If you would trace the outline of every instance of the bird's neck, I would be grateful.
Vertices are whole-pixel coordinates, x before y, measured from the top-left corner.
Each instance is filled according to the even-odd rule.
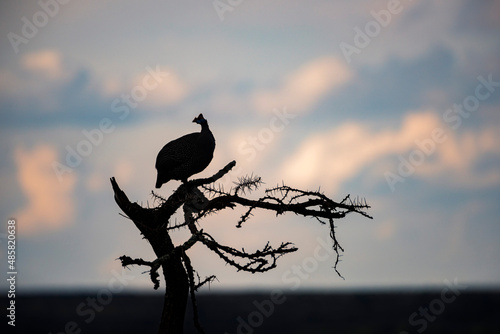
[[[208,122],[204,122],[200,124],[201,126],[201,130],[202,132],[209,131],[209,129]]]

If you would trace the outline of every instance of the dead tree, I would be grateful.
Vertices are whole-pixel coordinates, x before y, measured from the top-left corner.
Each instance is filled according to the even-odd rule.
[[[111,178],[115,201],[128,218],[130,218],[141,233],[150,243],[157,258],[151,262],[138,258],[134,259],[125,255],[120,257],[122,266],[137,265],[150,267],[149,274],[156,290],[160,284],[158,269],[162,269],[165,286],[164,304],[158,333],[182,334],[188,296],[190,296],[193,308],[195,326],[199,332],[203,333],[198,317],[195,292],[203,285],[215,279],[213,275],[201,280],[192,266],[187,252],[195,243],[201,243],[216,254],[224,261],[238,270],[254,273],[261,273],[275,268],[279,257],[297,250],[291,242],[284,242],[276,248],[267,243],[263,248],[252,253],[219,243],[210,235],[198,227],[202,219],[208,215],[213,214],[225,209],[240,206],[247,208],[235,226],[239,228],[251,217],[254,210],[263,209],[274,211],[278,215],[290,212],[315,219],[320,223],[327,226],[337,256],[334,265],[335,271],[340,275],[337,269],[340,254],[343,250],[336,238],[334,220],[344,218],[348,213],[355,212],[372,219],[364,210],[371,207],[363,200],[352,200],[349,195],[340,202],[335,202],[319,191],[306,191],[295,189],[283,184],[270,189],[266,189],[263,197],[254,200],[241,196],[258,188],[262,183],[260,177],[252,176],[241,178],[235,183],[235,187],[227,191],[214,183],[231,170],[237,164],[233,161],[209,178],[191,180],[182,184],[166,199],[152,193],[160,203],[159,207],[145,208],[136,203],[131,203],[124,192],[120,189],[114,177]],[[187,227],[191,233],[190,238],[180,245],[174,245],[170,236],[171,231]],[[181,206],[184,214],[184,220],[181,224],[173,222],[172,216]]]

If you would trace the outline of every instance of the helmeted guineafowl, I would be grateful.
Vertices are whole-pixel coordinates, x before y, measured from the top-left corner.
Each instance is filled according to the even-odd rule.
[[[204,170],[212,160],[215,147],[215,138],[210,130],[206,119],[201,114],[192,121],[201,125],[201,131],[198,133],[193,133],[183,136],[168,143],[162,148],[157,157],[155,166],[157,170],[157,175],[156,188],[160,188],[165,183],[173,179],[187,182],[187,178]]]

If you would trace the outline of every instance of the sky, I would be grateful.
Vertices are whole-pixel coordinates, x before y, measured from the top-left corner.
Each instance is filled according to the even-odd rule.
[[[290,240],[300,250],[279,259],[278,268],[260,275],[238,272],[199,244],[188,252],[200,276],[217,275],[210,291],[278,288],[288,292],[314,289],[405,288],[445,287],[445,282],[457,281],[469,288],[500,286],[500,242],[500,65],[500,1],[259,1],[199,0],[177,1],[80,1],[42,0],[38,2],[3,1],[0,7],[0,190],[0,255],[6,276],[8,220],[15,219],[17,286],[19,291],[91,289],[108,286],[118,278],[126,289],[152,291],[152,284],[143,267],[121,268],[117,258],[122,255],[153,260],[155,255],[129,219],[121,217],[108,179],[113,176],[132,201],[151,206],[157,204],[152,196],[156,175],[154,164],[158,151],[169,141],[200,129],[191,120],[201,112],[208,120],[217,144],[212,164],[195,177],[208,177],[234,159],[238,165],[220,183],[229,188],[241,176],[254,174],[263,178],[263,187],[247,196],[258,199],[266,188],[282,183],[306,190],[321,190],[327,196],[339,202],[348,194],[366,199],[372,220],[353,213],[336,222],[337,238],[345,251],[338,268],[345,280],[335,274],[327,227],[310,218],[259,212],[240,229],[235,227],[242,208],[203,219],[200,226],[222,243],[249,251]],[[164,197],[170,195],[181,182],[171,181],[156,192]],[[186,240],[188,234],[182,231],[172,236],[176,245]],[[0,285],[7,290],[6,279]]]

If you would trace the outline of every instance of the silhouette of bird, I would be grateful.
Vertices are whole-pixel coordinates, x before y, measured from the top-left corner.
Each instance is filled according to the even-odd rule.
[[[198,133],[193,133],[185,135],[166,144],[159,152],[156,161],[155,167],[157,170],[157,178],[155,187],[159,188],[165,183],[171,180],[179,180],[184,183],[187,182],[187,178],[204,170],[212,160],[215,147],[215,139],[209,128],[207,120],[200,113],[199,116],[193,119],[193,122],[201,125],[201,131]]]

